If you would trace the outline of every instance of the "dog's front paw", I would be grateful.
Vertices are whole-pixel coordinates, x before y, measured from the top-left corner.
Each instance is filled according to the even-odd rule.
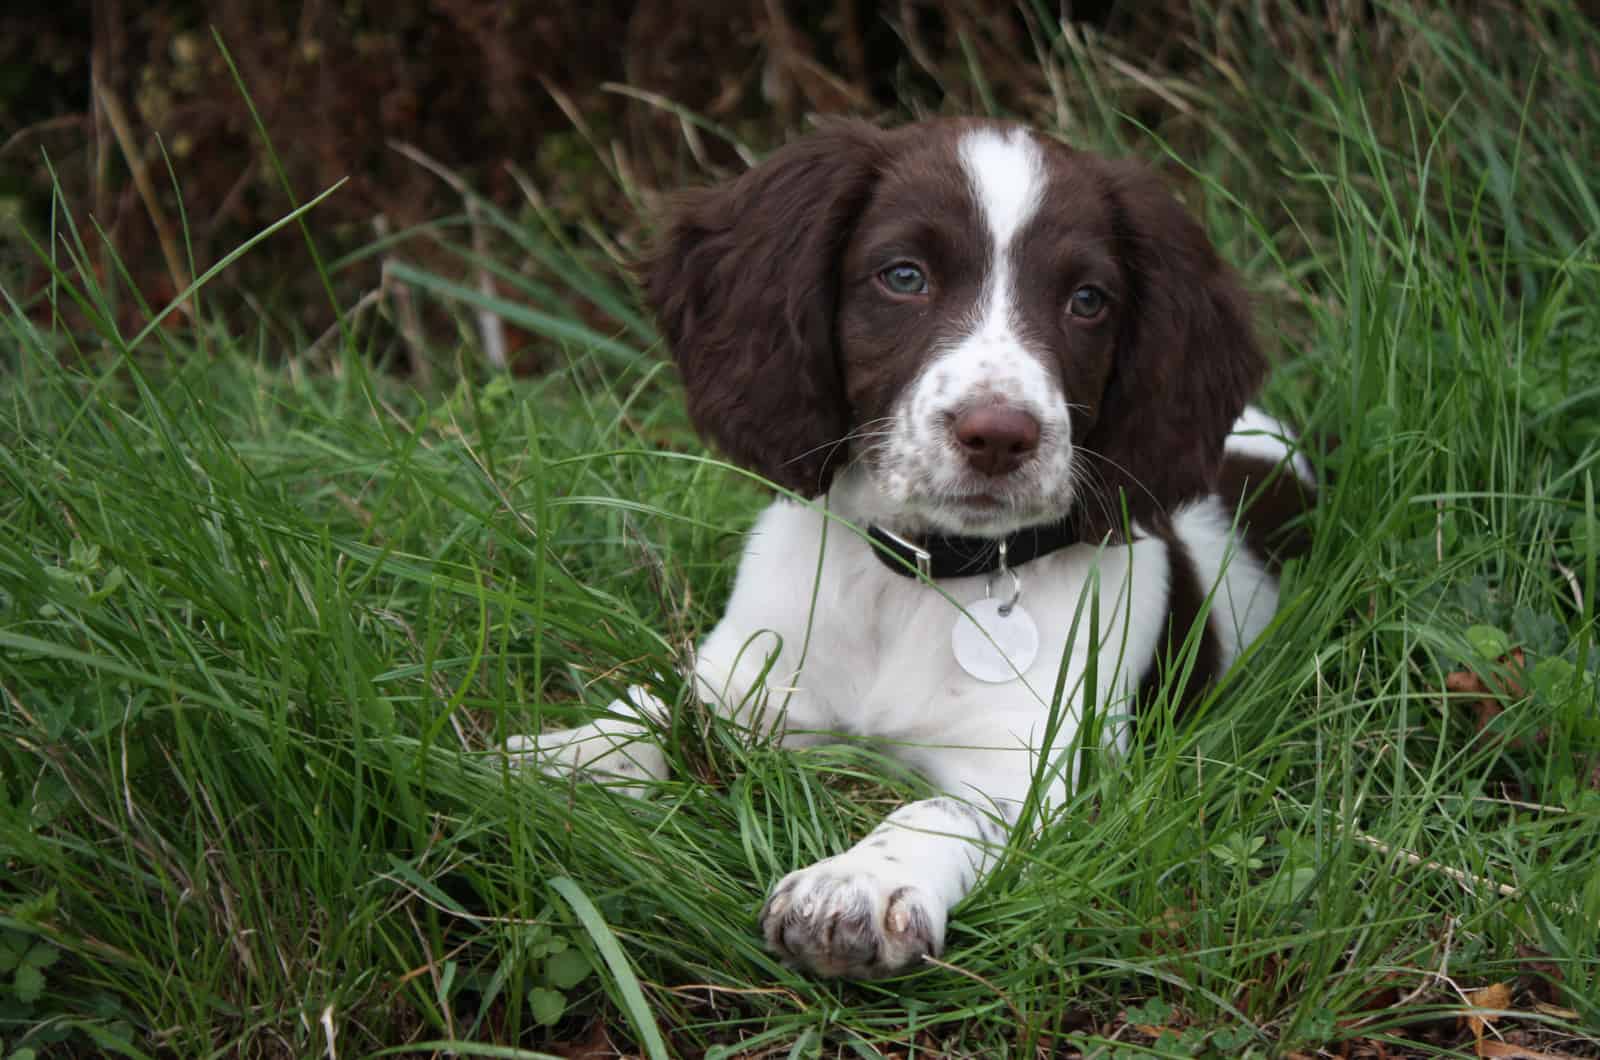
[[[788,874],[774,887],[759,917],[767,945],[788,963],[819,975],[869,978],[892,974],[920,963],[923,957],[942,953],[947,911],[917,885],[888,876],[869,860],[847,853]]]
[[[626,723],[598,722],[574,729],[529,736],[508,737],[505,749],[514,767],[534,766],[547,776],[560,777],[575,775],[579,778],[612,784],[628,794],[644,794],[646,780],[665,778],[669,774],[665,754],[646,729]]]

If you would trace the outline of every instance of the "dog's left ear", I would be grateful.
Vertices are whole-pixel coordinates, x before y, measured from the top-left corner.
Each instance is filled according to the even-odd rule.
[[[1135,162],[1108,162],[1104,182],[1112,204],[1118,249],[1129,288],[1111,371],[1095,424],[1083,445],[1105,459],[1094,462],[1108,489],[1103,517],[1120,523],[1122,498],[1134,520],[1146,521],[1215,489],[1226,436],[1265,374],[1266,363],[1252,335],[1247,296],[1198,223],[1151,170]],[[1089,527],[1094,536],[1121,530],[1120,524]]]

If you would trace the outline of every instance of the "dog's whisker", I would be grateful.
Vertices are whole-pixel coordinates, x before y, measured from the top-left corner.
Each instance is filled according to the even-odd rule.
[[[830,458],[841,447],[865,437],[871,437],[882,432],[873,431],[872,428],[878,423],[888,421],[886,417],[878,420],[870,421],[837,438],[808,449],[785,461],[785,465],[791,465],[800,462],[817,453],[825,451]]]

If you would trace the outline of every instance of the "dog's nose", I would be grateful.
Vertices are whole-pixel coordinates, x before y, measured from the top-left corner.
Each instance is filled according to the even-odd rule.
[[[1040,437],[1040,423],[1034,416],[1016,407],[1002,404],[987,404],[971,408],[959,415],[953,425],[954,434],[968,464],[979,473],[989,476],[1000,476],[1013,471],[1027,461],[1038,448]]]

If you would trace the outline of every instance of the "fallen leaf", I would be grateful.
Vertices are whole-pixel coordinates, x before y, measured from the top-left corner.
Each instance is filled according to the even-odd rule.
[[[1452,693],[1484,695],[1488,694],[1489,689],[1475,672],[1468,670],[1459,670],[1448,673],[1445,678],[1445,690]]]
[[[551,1049],[554,1055],[571,1060],[597,1060],[618,1055],[617,1048],[609,1038],[604,1020],[596,1020],[582,1036],[567,1042],[553,1043],[545,1048]]]
[[[1512,998],[1509,984],[1501,982],[1480,989],[1465,992],[1464,998],[1470,1008],[1463,1013],[1464,1020],[1473,1037],[1481,1047],[1486,1028],[1499,1018],[1499,1012],[1509,1009]]]
[[[1487,683],[1473,670],[1460,670],[1447,673],[1444,684],[1445,691],[1456,695],[1477,697],[1470,701],[1477,729],[1481,733],[1500,715],[1505,712],[1504,701],[1516,702],[1525,699],[1528,693],[1521,677],[1526,671],[1526,655],[1520,646],[1499,657],[1496,661],[1504,672],[1491,676],[1491,682]],[[1535,744],[1543,745],[1548,740],[1548,732],[1541,730],[1534,735]],[[1523,746],[1522,738],[1515,738],[1509,742],[1515,749]]]
[[[1486,987],[1466,992],[1465,997],[1468,1004],[1474,1007],[1502,1010],[1509,1008],[1512,998],[1510,984],[1503,982],[1498,982]]]

